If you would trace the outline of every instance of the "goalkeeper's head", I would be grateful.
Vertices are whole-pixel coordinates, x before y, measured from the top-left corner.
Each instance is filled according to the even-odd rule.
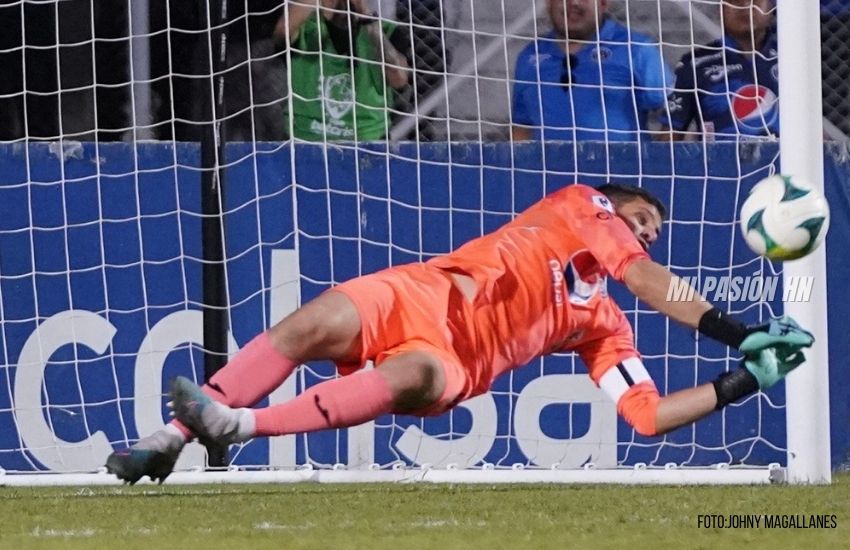
[[[660,236],[663,221],[666,216],[666,209],[663,203],[654,195],[645,189],[629,185],[607,183],[596,188],[612,202],[616,213],[630,228],[646,251]]]

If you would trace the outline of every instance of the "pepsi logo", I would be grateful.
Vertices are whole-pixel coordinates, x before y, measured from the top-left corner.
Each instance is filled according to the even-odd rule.
[[[767,87],[753,84],[748,84],[734,92],[732,102],[732,110],[736,119],[740,125],[746,128],[760,130],[767,129],[776,122],[778,115],[778,106],[777,95]]]

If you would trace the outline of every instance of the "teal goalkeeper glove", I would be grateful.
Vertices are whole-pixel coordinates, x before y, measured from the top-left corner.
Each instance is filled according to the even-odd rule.
[[[768,323],[748,329],[751,333],[740,343],[739,350],[751,357],[756,357],[758,353],[769,348],[787,348],[785,353],[790,354],[805,347],[810,347],[814,341],[812,333],[802,328],[790,317],[784,316],[778,319],[771,319]]]
[[[801,350],[794,346],[779,346],[775,348],[760,350],[752,354],[748,354],[743,360],[744,366],[756,379],[760,389],[764,390],[771,387],[805,361],[805,356]]]

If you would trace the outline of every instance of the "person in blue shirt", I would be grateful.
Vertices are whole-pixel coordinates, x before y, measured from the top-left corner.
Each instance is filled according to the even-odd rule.
[[[548,0],[548,10],[553,29],[525,47],[517,58],[512,101],[512,139],[637,141],[640,130],[646,130],[650,115],[665,105],[668,91],[673,82],[672,73],[663,60],[660,46],[647,36],[634,31],[617,22],[607,14],[607,0]]]
[[[721,16],[723,37],[684,55],[677,66],[675,90],[669,99],[669,120],[667,125],[673,130],[671,138],[678,140],[701,135],[704,140],[728,140],[743,137],[777,137],[779,132],[778,72],[776,34],[773,25],[773,0],[723,0]],[[695,128],[695,133],[688,133],[689,128]]]

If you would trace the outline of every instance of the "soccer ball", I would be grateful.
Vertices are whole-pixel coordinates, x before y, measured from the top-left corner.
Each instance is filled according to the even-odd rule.
[[[745,241],[754,252],[773,260],[781,261],[797,259],[807,255],[823,241],[828,229],[830,216],[828,203],[822,194],[806,181],[794,176],[782,175],[774,175],[763,180],[755,185],[741,208],[740,225]]]

